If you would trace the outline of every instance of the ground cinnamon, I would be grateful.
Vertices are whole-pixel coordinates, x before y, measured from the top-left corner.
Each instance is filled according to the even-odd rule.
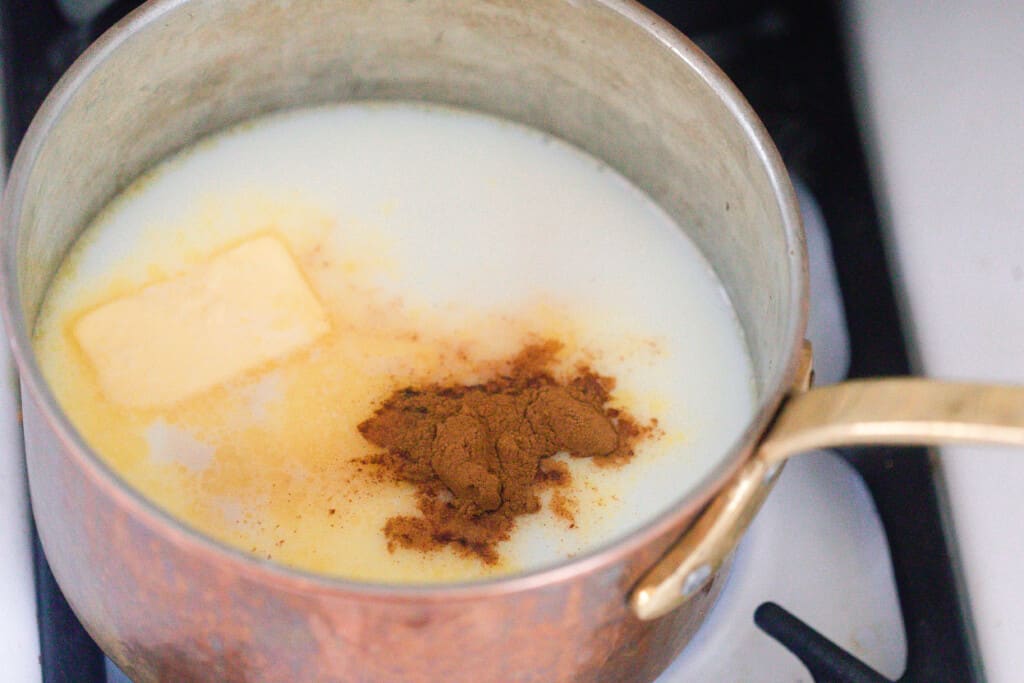
[[[630,459],[636,439],[645,433],[628,414],[606,407],[615,382],[583,366],[567,380],[556,380],[550,368],[561,345],[556,342],[529,345],[505,365],[505,370],[483,384],[407,387],[391,394],[373,416],[358,426],[364,438],[386,450],[370,459],[400,480],[416,483],[419,515],[389,518],[384,529],[391,549],[400,546],[428,551],[449,544],[492,563],[497,561],[496,543],[509,538],[517,516],[539,510],[538,490],[545,486],[566,486],[569,482],[568,467],[548,458],[560,452],[617,464]],[[558,498],[558,515],[569,519],[571,506],[563,495]]]

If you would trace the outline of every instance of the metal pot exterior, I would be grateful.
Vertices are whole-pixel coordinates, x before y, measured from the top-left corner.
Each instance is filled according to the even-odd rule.
[[[721,589],[721,576],[685,606],[654,621],[640,622],[629,611],[626,594],[746,458],[794,375],[806,304],[802,237],[791,188],[775,152],[752,113],[725,78],[685,39],[639,6],[620,0],[348,0],[160,0],[131,15],[97,43],[63,79],[37,116],[13,166],[3,208],[3,309],[23,384],[23,413],[33,511],[47,558],[70,604],[98,643],[136,681],[611,681],[652,679],[681,651]],[[681,491],[678,505],[630,536],[559,567],[502,580],[447,587],[387,587],[332,580],[278,567],[216,544],[165,515],[134,493],[89,450],[61,413],[31,354],[31,330],[47,285],[71,243],[99,209],[141,171],[198,137],[259,113],[345,99],[426,99],[481,110],[552,132],[605,160],[657,200],[701,248],[728,290],[749,341],[761,407],[742,439],[695,491]]]

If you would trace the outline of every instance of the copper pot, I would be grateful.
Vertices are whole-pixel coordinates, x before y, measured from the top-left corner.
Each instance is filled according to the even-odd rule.
[[[804,242],[793,192],[777,153],[751,109],[719,70],[687,38],[630,0],[154,0],[111,29],[69,70],[39,111],[14,162],[3,205],[3,310],[21,377],[29,481],[36,524],[53,572],[76,614],[109,656],[137,681],[637,681],[653,679],[681,651],[719,592],[724,563],[785,458],[801,449],[848,442],[924,442],[966,439],[1024,444],[1024,390],[901,380],[842,385],[806,392],[811,357],[802,343],[807,302]],[[140,172],[198,137],[258,114],[292,106],[365,98],[422,99],[482,110],[552,132],[607,161],[658,201],[701,248],[728,290],[750,343],[760,407],[742,436],[708,476],[642,529],[560,566],[509,578],[451,586],[403,587],[349,582],[295,571],[242,554],[199,535],[137,495],[89,449],[60,410],[34,359],[30,334],[45,290],[63,256],[94,213]]]

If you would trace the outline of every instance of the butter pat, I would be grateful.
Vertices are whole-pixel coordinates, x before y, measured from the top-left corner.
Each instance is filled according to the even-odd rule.
[[[137,292],[98,307],[82,316],[73,327],[74,336],[97,372],[100,384],[108,399],[129,407],[157,407],[171,404],[214,387],[260,365],[309,346],[330,329],[326,314],[287,249],[276,238],[265,236],[248,241],[171,280],[148,285]]]

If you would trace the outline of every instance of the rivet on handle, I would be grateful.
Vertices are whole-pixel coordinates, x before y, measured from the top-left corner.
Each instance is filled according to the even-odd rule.
[[[711,577],[712,573],[711,566],[705,563],[700,566],[688,574],[683,583],[681,592],[683,597],[688,599],[694,595],[706,585]]]

